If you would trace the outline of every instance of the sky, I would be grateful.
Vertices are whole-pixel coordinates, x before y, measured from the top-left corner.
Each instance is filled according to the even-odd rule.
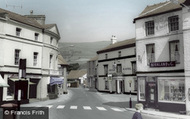
[[[112,35],[116,36],[119,42],[120,41],[136,37],[135,36],[135,24],[133,24],[133,19],[139,15],[147,5],[151,5],[167,1],[165,0],[0,0],[0,8],[8,10],[22,15],[29,15],[32,9],[34,15],[46,15],[46,24],[50,24],[54,23],[57,24],[61,38],[60,41],[63,42],[85,42],[106,41],[110,41]]]

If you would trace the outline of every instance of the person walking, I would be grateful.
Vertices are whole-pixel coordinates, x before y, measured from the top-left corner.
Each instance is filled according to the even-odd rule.
[[[141,111],[143,110],[143,105],[140,103],[139,103],[135,105],[136,111],[133,116],[132,119],[143,119],[141,115]]]

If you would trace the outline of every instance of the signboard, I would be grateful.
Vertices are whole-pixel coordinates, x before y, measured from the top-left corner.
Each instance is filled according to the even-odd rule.
[[[175,61],[170,61],[168,62],[154,62],[150,63],[150,67],[175,67],[176,64]]]

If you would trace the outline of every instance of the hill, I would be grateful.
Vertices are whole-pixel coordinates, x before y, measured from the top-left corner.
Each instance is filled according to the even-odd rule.
[[[60,52],[62,55],[65,60],[66,58],[66,60],[69,64],[72,63],[78,63],[82,66],[83,65],[89,60],[97,55],[96,52],[97,51],[109,45],[111,43],[108,41],[100,41],[98,42],[85,42],[75,43],[63,42],[59,43],[59,48]]]

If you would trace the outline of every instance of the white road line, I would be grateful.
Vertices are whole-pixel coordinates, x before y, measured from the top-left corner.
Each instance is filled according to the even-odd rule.
[[[83,106],[84,110],[91,110],[93,109],[89,106]]]
[[[123,112],[124,110],[117,108],[111,108],[112,110],[120,112]]]
[[[45,107],[48,107],[49,109],[54,106],[52,105],[48,105]]]
[[[70,106],[70,109],[77,109],[77,106]]]
[[[96,107],[97,109],[102,111],[106,111],[108,110],[103,107]]]
[[[66,106],[64,105],[60,105],[56,108],[58,109],[62,109]]]

